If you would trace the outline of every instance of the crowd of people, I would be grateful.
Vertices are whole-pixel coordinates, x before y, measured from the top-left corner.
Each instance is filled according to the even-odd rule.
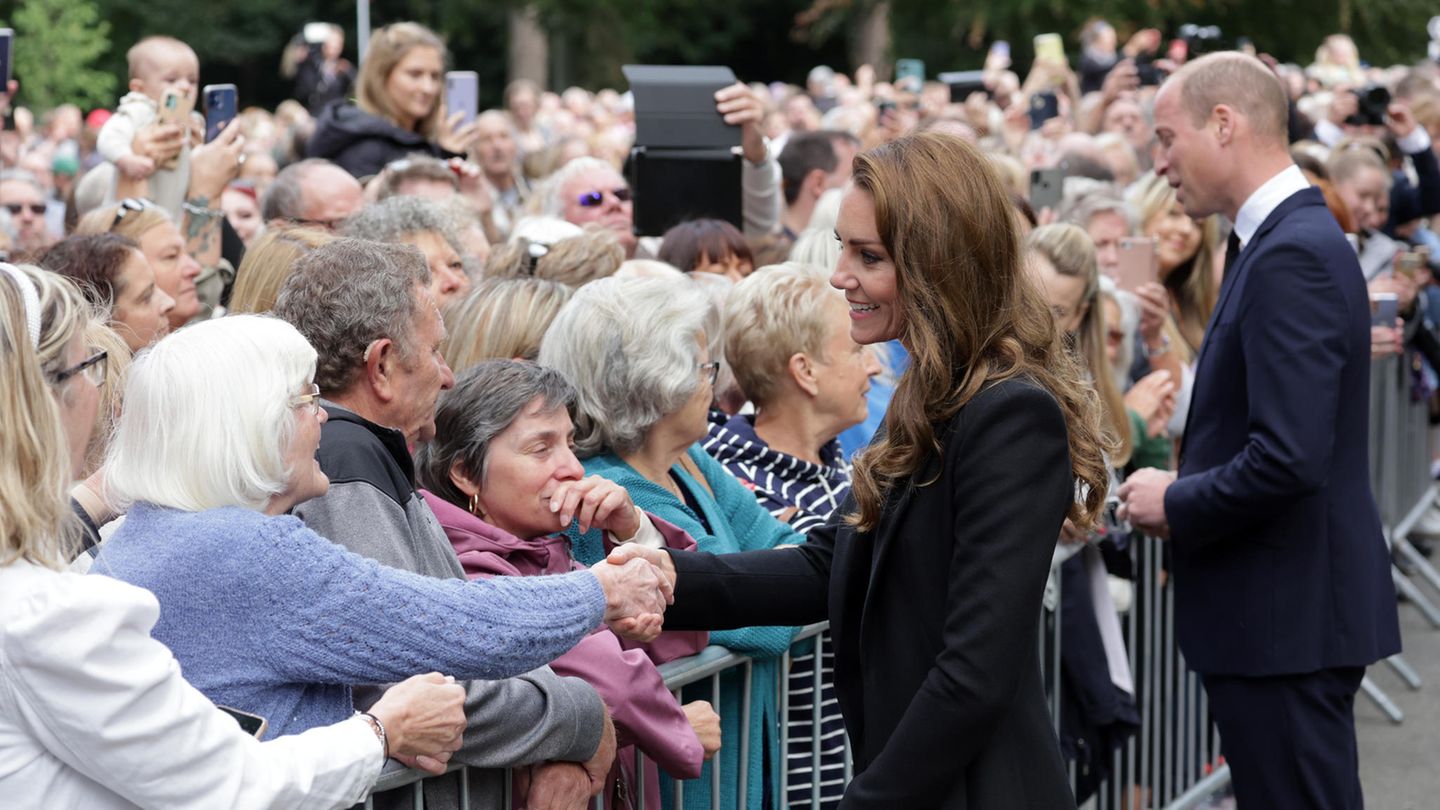
[[[0,446],[0,755],[20,765],[0,775],[0,791],[20,804],[348,806],[367,794],[388,758],[438,774],[461,762],[472,770],[426,781],[430,806],[498,806],[508,771],[527,808],[573,808],[602,793],[609,808],[671,801],[665,783],[723,773],[722,807],[821,805],[1055,807],[1073,800],[1060,755],[1082,764],[1081,800],[1135,724],[1136,689],[1117,624],[1134,576],[1123,553],[1133,527],[1180,538],[1210,502],[1240,509],[1234,488],[1186,489],[1184,439],[1197,424],[1213,449],[1224,409],[1205,375],[1263,372],[1235,315],[1219,318],[1236,263],[1266,232],[1242,204],[1255,189],[1197,160],[1172,118],[1221,143],[1280,143],[1262,155],[1316,187],[1384,316],[1367,320],[1369,358],[1410,354],[1422,392],[1440,387],[1440,294],[1430,275],[1440,255],[1440,65],[1365,66],[1348,36],[1327,37],[1308,68],[1247,57],[1242,87],[1232,120],[1189,99],[1237,80],[1201,56],[1213,39],[1118,32],[1098,19],[1082,32],[1076,63],[1044,54],[1022,76],[997,47],[976,84],[812,70],[805,86],[736,84],[715,94],[715,113],[740,131],[742,217],[685,221],[661,233],[638,234],[625,166],[636,128],[630,94],[510,84],[501,107],[466,121],[443,106],[444,38],[415,22],[378,28],[358,69],[345,60],[341,29],[308,30],[286,56],[299,100],[244,112],[208,142],[201,122],[167,117],[165,99],[198,94],[202,58],[178,39],[150,36],[129,49],[129,90],[113,110],[15,110],[0,152],[0,366],[7,383]],[[1047,577],[1081,583],[1092,599],[1065,603],[1067,689],[1080,696],[1055,736],[1040,696],[1035,619]],[[753,669],[674,697],[656,668],[713,643],[750,657]],[[1244,452],[1287,459],[1295,476],[1325,478],[1281,431]],[[1151,486],[1178,470],[1189,500],[1166,496],[1156,518]],[[250,737],[213,705],[264,718],[269,742]],[[1301,352],[1321,378],[1346,336]],[[798,625],[829,617],[832,630],[796,647]],[[855,745],[856,779],[847,785],[843,727]],[[1201,190],[1228,183],[1240,197],[1200,201]],[[939,721],[984,731],[947,742]],[[685,790],[686,807],[711,807],[709,790]],[[1220,655],[1220,675],[1255,674]],[[1033,773],[1005,759],[1034,750]],[[1204,566],[1179,554],[1177,578]],[[793,684],[788,718],[776,696]],[[636,751],[659,767],[637,774]]]

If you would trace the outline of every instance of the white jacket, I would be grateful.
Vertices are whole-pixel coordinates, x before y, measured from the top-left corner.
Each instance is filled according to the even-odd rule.
[[[237,724],[185,681],[170,650],[149,636],[160,609],[150,592],[104,577],[59,573],[21,561],[0,568],[0,795],[6,808],[116,808],[132,806],[182,808],[344,807],[362,800],[381,772],[380,745],[369,725],[359,718],[262,743],[242,732]]]

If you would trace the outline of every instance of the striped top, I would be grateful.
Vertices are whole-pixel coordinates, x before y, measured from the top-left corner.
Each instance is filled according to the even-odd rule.
[[[736,415],[722,425],[712,422],[702,448],[754,493],[760,504],[779,519],[789,508],[797,510],[788,522],[798,533],[805,534],[823,524],[848,496],[850,489],[850,464],[844,460],[839,441],[834,439],[819,451],[822,464],[816,464],[770,448],[754,431],[753,415]]]

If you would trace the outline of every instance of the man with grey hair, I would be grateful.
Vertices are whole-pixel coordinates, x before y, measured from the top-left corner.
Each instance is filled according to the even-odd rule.
[[[360,208],[364,202],[364,191],[359,182],[346,171],[328,160],[311,158],[289,165],[277,175],[262,199],[261,215],[266,224],[277,225],[288,223],[315,227],[334,232],[344,220]]]
[[[1368,665],[1401,650],[1390,559],[1369,481],[1370,308],[1365,282],[1354,254],[1321,195],[1292,162],[1287,143],[1287,95],[1272,72],[1254,58],[1230,52],[1201,57],[1174,73],[1155,98],[1156,172],[1171,184],[1188,216],[1223,214],[1234,222],[1225,277],[1196,365],[1194,386],[1176,474],[1152,469],[1136,471],[1120,489],[1121,515],[1141,530],[1170,538],[1177,636],[1188,664],[1202,676],[1241,808],[1362,808],[1353,715],[1354,698]]]
[[[318,462],[331,483],[326,494],[302,504],[294,513],[315,531],[383,564],[433,577],[465,579],[464,572],[437,519],[417,492],[410,446],[433,439],[436,402],[441,391],[453,386],[454,378],[439,351],[445,331],[428,286],[431,278],[422,255],[415,247],[342,239],[318,248],[300,260],[279,294],[274,312],[297,327],[319,353],[315,378],[329,418],[322,427]],[[544,667],[514,679],[466,682],[469,723],[457,761],[486,770],[545,762],[532,770],[531,802],[539,806],[544,795],[566,795],[573,805],[598,789],[614,757],[614,731],[604,706],[593,688],[579,679],[561,678]],[[501,802],[503,772],[485,770],[470,787],[473,807],[497,807]],[[455,776],[429,785],[427,806],[457,806]],[[623,589],[601,578],[607,597],[607,621]],[[378,698],[378,689],[356,689],[357,706]]]
[[[20,254],[43,250],[54,242],[46,223],[47,200],[44,188],[34,175],[24,170],[12,169],[0,173],[0,205],[7,209],[16,238],[15,251]]]
[[[490,193],[493,203],[491,213],[492,223],[501,238],[508,238],[513,223],[519,218],[521,210],[530,193],[530,187],[519,168],[517,161],[518,149],[515,129],[509,116],[498,110],[488,110],[478,115],[474,155],[481,168],[486,189]]]
[[[430,292],[442,309],[463,296],[470,289],[471,280],[465,264],[465,249],[460,240],[461,219],[459,212],[423,197],[401,195],[389,197],[362,209],[347,220],[343,228],[345,235],[386,243],[402,243],[416,246],[424,254],[431,273]]]

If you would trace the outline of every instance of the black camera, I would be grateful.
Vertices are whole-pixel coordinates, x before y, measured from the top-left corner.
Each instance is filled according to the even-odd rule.
[[[1345,123],[1354,126],[1385,126],[1388,108],[1391,102],[1391,95],[1387,88],[1381,85],[1371,84],[1359,90],[1351,91],[1356,95],[1358,103],[1357,111],[1346,119]]]
[[[1223,38],[1222,30],[1217,26],[1202,26],[1194,24],[1183,24],[1179,30],[1179,38],[1185,42],[1187,58],[1192,59],[1209,53],[1230,50]]]

